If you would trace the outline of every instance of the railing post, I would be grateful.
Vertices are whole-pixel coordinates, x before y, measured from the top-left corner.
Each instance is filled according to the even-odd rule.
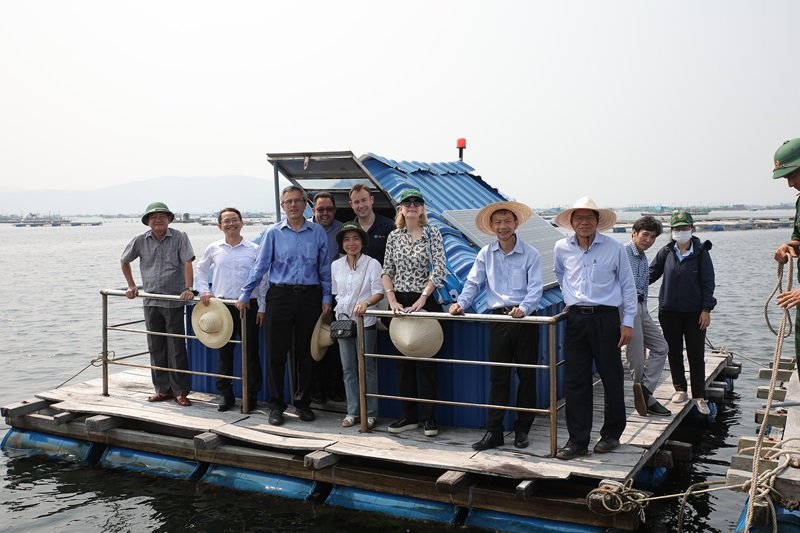
[[[360,431],[363,433],[368,431],[367,406],[365,347],[364,328],[364,315],[356,316],[357,332],[356,342],[358,371],[359,393],[360,421]]]
[[[108,324],[108,295],[104,292],[101,291],[102,303],[102,351],[101,355],[102,359],[102,396],[109,396],[108,389],[108,332],[107,328]]]
[[[247,328],[248,316],[251,311],[249,308],[239,312],[240,316],[241,353],[242,365],[242,413],[247,414],[250,412],[250,397],[248,379],[248,333]]]
[[[557,361],[557,348],[556,337],[557,323],[553,319],[548,326],[549,375],[550,410],[550,456],[554,457],[557,450]]]

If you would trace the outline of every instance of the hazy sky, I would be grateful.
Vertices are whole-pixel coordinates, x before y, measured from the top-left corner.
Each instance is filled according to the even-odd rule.
[[[273,175],[264,153],[351,149],[356,155],[371,152],[395,159],[426,161],[456,160],[455,139],[467,137],[466,161],[504,193],[535,206],[564,205],[587,193],[602,205],[622,206],[636,203],[693,204],[790,202],[795,198],[783,180],[771,180],[772,155],[783,140],[800,136],[799,2],[793,1],[483,1],[323,2],[2,1],[0,7],[0,188],[92,189],[159,176]]]

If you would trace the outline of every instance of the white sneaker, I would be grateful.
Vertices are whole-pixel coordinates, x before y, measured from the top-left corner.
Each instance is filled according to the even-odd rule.
[[[684,391],[676,391],[673,395],[671,401],[674,403],[684,403],[688,401],[688,396],[686,392]]]
[[[692,400],[699,413],[703,415],[710,415],[710,409],[706,401],[702,398],[697,398]]]

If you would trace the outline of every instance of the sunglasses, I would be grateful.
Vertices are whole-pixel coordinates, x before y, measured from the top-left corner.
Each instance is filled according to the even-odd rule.
[[[423,201],[419,199],[408,199],[401,202],[400,205],[406,207],[419,207],[423,205],[424,205],[424,201]]]

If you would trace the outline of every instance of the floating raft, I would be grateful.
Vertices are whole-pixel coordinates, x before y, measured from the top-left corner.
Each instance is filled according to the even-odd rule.
[[[544,417],[538,417],[530,433],[530,447],[521,450],[513,447],[513,435],[506,437],[506,446],[481,452],[472,451],[471,444],[483,437],[484,430],[442,427],[439,436],[430,439],[417,430],[391,436],[386,430],[388,419],[380,419],[377,428],[362,435],[356,427],[341,428],[341,414],[317,408],[317,421],[302,423],[289,408],[284,426],[269,426],[265,410],[258,409],[246,415],[233,411],[217,412],[217,395],[191,393],[192,406],[183,408],[173,402],[147,403],[152,387],[149,372],[139,369],[111,375],[108,396],[104,398],[100,379],[42,392],[31,399],[1,408],[7,424],[21,432],[34,432],[92,443],[102,449],[109,467],[124,467],[131,457],[120,449],[156,454],[167,460],[192,461],[197,468],[181,463],[178,470],[187,472],[185,477],[245,490],[257,485],[272,487],[281,495],[281,487],[293,486],[290,496],[323,501],[335,505],[395,514],[409,518],[513,530],[530,528],[532,519],[538,524],[599,528],[635,529],[640,523],[639,513],[597,514],[588,510],[585,496],[604,479],[625,482],[634,478],[647,466],[672,466],[672,453],[685,452],[688,445],[667,441],[671,433],[692,408],[691,402],[677,405],[670,402],[673,391],[667,371],[653,395],[674,413],[668,417],[641,417],[635,413],[630,383],[626,383],[627,426],[618,449],[608,454],[590,454],[567,462],[549,457],[548,427]],[[706,355],[706,383],[710,399],[724,395],[724,387],[716,380],[737,376],[740,368],[732,363],[730,354],[712,352]],[[595,387],[593,441],[598,440],[603,417],[603,394],[599,379]],[[558,441],[563,445],[567,437],[563,408],[559,413]],[[142,472],[141,465],[153,459],[149,455],[136,466]],[[405,508],[405,513],[394,513],[393,505]],[[270,478],[268,483],[259,478],[262,474]]]

